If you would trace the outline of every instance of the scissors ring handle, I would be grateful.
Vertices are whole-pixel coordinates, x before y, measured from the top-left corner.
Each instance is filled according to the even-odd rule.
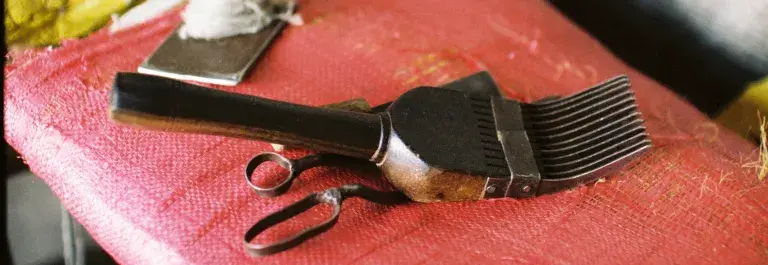
[[[281,195],[287,191],[298,174],[295,167],[295,162],[279,154],[271,152],[264,152],[259,154],[258,154],[251,159],[246,166],[245,177],[247,183],[260,197],[275,197]],[[253,183],[252,176],[256,168],[265,162],[274,162],[285,169],[289,171],[288,175],[277,185],[270,187],[262,187]]]
[[[257,256],[265,256],[287,250],[300,244],[308,239],[318,235],[328,230],[337,222],[343,201],[348,198],[357,197],[379,204],[395,204],[404,203],[410,200],[403,193],[395,191],[380,191],[358,184],[353,184],[335,188],[331,188],[321,192],[313,193],[302,199],[284,208],[265,217],[252,226],[245,234],[244,239],[244,245],[246,250],[250,255]],[[259,234],[308,210],[319,204],[326,204],[332,206],[333,211],[329,218],[318,224],[305,229],[294,235],[267,244],[251,243]]]
[[[345,198],[340,189],[336,188],[332,188],[321,192],[313,193],[301,200],[294,203],[279,211],[273,213],[262,219],[252,226],[246,233],[244,237],[244,246],[246,251],[251,255],[256,257],[274,254],[289,249],[298,245],[306,240],[326,231],[332,227],[337,222],[341,208],[341,203]],[[305,229],[299,233],[289,237],[281,239],[275,242],[266,244],[250,243],[258,235],[271,227],[275,226],[310,209],[319,204],[327,204],[332,206],[333,211],[330,217],[321,223]]]

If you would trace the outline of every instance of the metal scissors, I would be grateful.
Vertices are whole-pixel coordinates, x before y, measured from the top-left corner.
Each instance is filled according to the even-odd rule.
[[[380,204],[395,204],[411,201],[403,193],[395,191],[389,192],[380,191],[357,184],[324,190],[320,192],[310,194],[303,199],[265,217],[252,226],[244,235],[244,247],[250,255],[263,256],[283,251],[293,247],[312,237],[316,236],[329,229],[334,225],[338,218],[343,200],[347,198],[358,197]],[[337,154],[321,153],[313,154],[297,159],[290,159],[280,154],[272,152],[264,152],[253,157],[246,166],[245,177],[247,184],[261,197],[276,197],[285,193],[290,187],[293,181],[304,171],[317,166],[337,166],[348,167],[356,165],[373,165],[370,161]],[[330,217],[323,222],[303,230],[295,235],[266,244],[251,243],[260,233],[310,209],[319,204],[327,204],[333,206],[333,211]],[[443,88],[464,91],[476,94],[502,96],[495,86],[490,76],[485,72],[444,85]],[[275,162],[289,172],[276,186],[264,187],[254,184],[252,176],[258,166],[266,162]],[[335,104],[337,108],[347,108],[351,110],[371,112],[375,113],[384,111],[391,105],[387,103],[367,109],[358,107],[354,100],[345,103]]]
[[[343,201],[348,198],[357,197],[379,204],[396,204],[410,201],[403,193],[395,191],[380,191],[358,184],[352,184],[330,189],[310,194],[303,199],[265,217],[252,226],[244,235],[244,247],[249,254],[255,256],[263,256],[283,251],[300,244],[306,240],[330,229],[338,219]],[[293,181],[304,171],[319,166],[341,166],[348,167],[358,164],[371,162],[342,155],[323,153],[308,155],[298,159],[289,159],[282,155],[271,152],[265,152],[257,155],[250,160],[246,167],[245,176],[247,184],[261,197],[276,197],[285,193],[290,187]],[[259,234],[306,211],[319,204],[326,204],[332,206],[332,214],[327,220],[301,231],[297,234],[266,244],[251,243]],[[252,183],[252,175],[258,166],[270,161],[275,162],[280,166],[288,170],[288,175],[277,185],[270,187],[262,187]]]

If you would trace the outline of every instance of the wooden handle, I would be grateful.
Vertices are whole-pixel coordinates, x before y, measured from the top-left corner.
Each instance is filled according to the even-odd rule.
[[[380,115],[334,109],[305,106],[247,95],[232,93],[194,85],[167,78],[134,73],[117,73],[111,96],[110,118],[116,122],[146,128],[166,131],[221,135],[253,139],[312,149],[327,152],[368,159],[376,153],[382,136]]]

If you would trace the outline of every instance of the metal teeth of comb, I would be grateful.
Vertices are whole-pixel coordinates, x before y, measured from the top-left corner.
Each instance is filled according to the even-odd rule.
[[[470,106],[477,121],[476,125],[479,131],[479,135],[478,139],[480,146],[483,150],[486,166],[492,167],[503,172],[502,174],[508,174],[508,168],[504,151],[498,139],[491,103],[489,97],[474,96],[470,96]]]
[[[630,84],[627,76],[620,76],[572,96],[536,103],[524,105],[526,130],[535,146],[542,177],[546,179],[563,179],[574,178],[588,174],[615,163],[650,147],[650,141],[637,108],[633,93],[629,90]]]

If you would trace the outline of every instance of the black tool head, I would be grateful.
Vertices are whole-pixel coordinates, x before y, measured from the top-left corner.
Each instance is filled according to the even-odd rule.
[[[410,150],[426,163],[433,167],[445,170],[488,177],[493,176],[509,176],[509,171],[501,144],[498,139],[492,109],[490,97],[479,95],[474,96],[460,91],[428,87],[419,87],[407,92],[392,103],[388,111],[393,132],[407,145]]]
[[[378,162],[390,182],[417,201],[434,201],[508,197],[528,197],[573,187],[605,176],[626,163],[629,159],[642,153],[651,146],[635,104],[635,99],[626,77],[618,77],[572,96],[534,103],[523,103],[503,98],[496,90],[475,90],[461,87],[461,80],[451,85],[452,89],[421,87],[408,91],[391,104],[387,112],[391,131],[382,130],[386,137],[379,149],[385,151]],[[495,87],[492,80],[481,75],[471,76],[475,85]],[[472,86],[468,78],[464,86]]]

